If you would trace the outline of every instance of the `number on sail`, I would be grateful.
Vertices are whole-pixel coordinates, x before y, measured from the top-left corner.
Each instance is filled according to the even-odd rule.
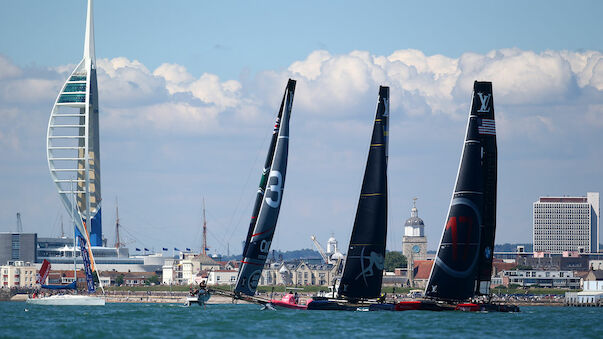
[[[269,184],[266,192],[266,196],[265,200],[268,205],[273,208],[277,208],[280,204],[282,195],[282,176],[280,172],[272,170],[269,175],[268,184]],[[276,193],[276,199],[273,198]]]

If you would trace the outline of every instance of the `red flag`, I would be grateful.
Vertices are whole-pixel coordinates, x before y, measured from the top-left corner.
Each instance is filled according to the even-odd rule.
[[[37,276],[37,280],[36,283],[40,284],[44,284],[48,276],[50,269],[50,263],[48,260],[44,259],[43,263]]]

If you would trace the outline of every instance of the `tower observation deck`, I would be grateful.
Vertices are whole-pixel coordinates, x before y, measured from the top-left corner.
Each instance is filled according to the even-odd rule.
[[[102,246],[101,199],[99,143],[99,120],[98,97],[94,43],[94,33],[92,7],[92,0],[88,0],[88,4],[83,58],[70,75],[58,95],[51,112],[47,132],[47,158],[51,177],[58,191],[61,200],[69,215],[76,214],[79,218],[75,217],[76,228],[82,235],[88,234],[91,246]]]

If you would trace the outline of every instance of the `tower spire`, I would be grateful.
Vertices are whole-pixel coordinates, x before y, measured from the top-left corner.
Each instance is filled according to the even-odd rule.
[[[418,200],[418,198],[417,197],[413,197],[413,208],[411,210],[411,217],[418,217],[418,209],[416,207],[416,200]]]
[[[95,53],[94,34],[93,11],[93,0],[88,0],[87,14],[86,29],[85,37],[84,54],[84,58],[91,61],[92,68],[95,68]]]

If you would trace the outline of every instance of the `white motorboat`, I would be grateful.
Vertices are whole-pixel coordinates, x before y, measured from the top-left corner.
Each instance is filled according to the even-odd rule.
[[[69,306],[75,305],[80,306],[105,306],[105,300],[103,297],[82,295],[66,295],[54,295],[46,297],[32,298],[28,298],[25,302],[29,304],[46,305]]]

